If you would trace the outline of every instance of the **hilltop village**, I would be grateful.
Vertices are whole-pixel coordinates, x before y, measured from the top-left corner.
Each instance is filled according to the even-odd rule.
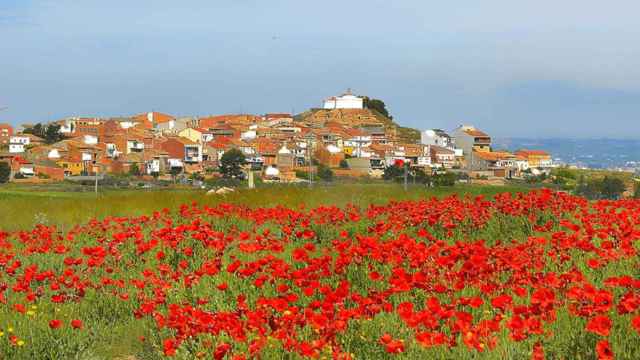
[[[366,177],[381,177],[386,167],[402,164],[410,168],[419,168],[428,173],[447,171],[462,173],[471,178],[499,179],[516,178],[548,172],[553,165],[550,154],[536,149],[520,149],[514,152],[498,151],[492,148],[491,136],[472,125],[461,125],[449,132],[439,129],[421,131],[400,127],[374,101],[348,92],[325,99],[321,106],[296,115],[287,113],[270,113],[262,115],[237,114],[196,117],[182,117],[153,111],[130,116],[109,118],[89,117],[72,117],[45,124],[24,124],[16,130],[8,124],[0,124],[0,160],[10,164],[12,181],[62,181],[108,174],[130,174],[143,177],[166,178],[180,175],[219,176],[219,166],[224,154],[233,149],[241,152],[245,159],[245,168],[265,180],[284,182],[304,181],[299,174],[303,171],[312,171],[319,166],[331,169],[337,176]]]

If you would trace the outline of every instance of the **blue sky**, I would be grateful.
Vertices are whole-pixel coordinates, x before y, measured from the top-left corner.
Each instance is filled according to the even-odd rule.
[[[200,115],[230,113],[298,112],[320,105],[322,98],[353,88],[356,93],[384,99],[398,123],[419,128],[441,127],[449,130],[462,123],[472,123],[496,136],[640,138],[640,48],[637,15],[640,5],[631,1],[461,1],[451,2],[431,1],[325,0],[321,2],[278,0],[107,1],[87,0],[0,0],[0,105],[9,107],[0,113],[0,120],[14,123],[47,121],[69,116],[118,116],[154,110],[177,115]]]

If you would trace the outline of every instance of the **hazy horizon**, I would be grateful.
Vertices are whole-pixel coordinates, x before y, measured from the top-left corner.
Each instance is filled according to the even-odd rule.
[[[451,129],[462,123],[473,124],[496,137],[637,139],[640,114],[640,45],[636,40],[640,33],[635,16],[640,5],[627,0],[610,3],[570,0],[561,3],[546,1],[519,3],[492,0],[464,6],[425,1],[327,1],[317,4],[280,0],[261,2],[253,0],[190,1],[187,5],[165,0],[128,2],[123,1],[5,0],[0,5],[0,108],[0,121],[16,124],[52,121],[68,116],[124,116],[153,110],[176,115],[199,115],[233,113],[299,112],[321,105],[322,99],[350,88],[356,93],[384,100],[398,124],[420,129],[433,128]]]

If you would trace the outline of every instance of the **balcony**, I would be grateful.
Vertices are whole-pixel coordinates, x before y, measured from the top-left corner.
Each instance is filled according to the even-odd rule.
[[[474,140],[474,144],[479,145],[490,145],[491,143],[491,138],[489,137],[475,137]]]
[[[136,141],[129,141],[127,145],[128,148],[130,152],[139,152],[143,151],[145,147],[144,143]]]

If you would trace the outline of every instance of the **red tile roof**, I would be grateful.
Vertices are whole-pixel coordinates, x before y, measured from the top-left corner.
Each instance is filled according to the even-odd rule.
[[[551,155],[547,152],[542,150],[533,150],[521,149],[523,150],[518,150],[515,154],[527,157],[526,156],[534,155],[539,156],[549,156]]]
[[[514,159],[516,157],[512,154],[507,152],[484,152],[478,151],[480,152],[473,152],[474,156],[482,159],[490,161],[494,161],[510,159]]]
[[[165,123],[175,119],[175,117],[170,115],[158,112],[150,112],[153,116],[153,122],[156,123]],[[148,114],[150,113],[143,113],[141,114],[135,115],[133,118],[141,122],[148,122]]]
[[[475,129],[466,129],[468,130],[464,130],[464,132],[471,136],[480,137],[489,137],[489,135],[479,130]]]

